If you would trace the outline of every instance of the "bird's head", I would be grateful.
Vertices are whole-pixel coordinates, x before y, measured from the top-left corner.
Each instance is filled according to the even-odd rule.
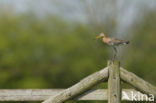
[[[107,36],[103,33],[101,33],[96,37],[97,39],[102,38]]]

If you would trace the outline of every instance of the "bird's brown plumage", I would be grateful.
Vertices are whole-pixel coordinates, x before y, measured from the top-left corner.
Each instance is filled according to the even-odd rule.
[[[106,36],[104,33],[101,33],[98,37],[97,35],[97,39],[100,38],[102,38],[102,41],[106,44],[110,45],[111,46],[116,46],[124,44],[129,44],[129,41],[120,40],[115,38],[107,37]]]
[[[114,56],[113,57],[113,61],[115,59],[117,51],[116,46],[122,45],[129,44],[129,41],[121,40],[114,38],[108,37],[103,33],[101,33],[96,37],[97,39],[102,38],[102,41],[106,44],[113,47],[113,48],[115,52]]]

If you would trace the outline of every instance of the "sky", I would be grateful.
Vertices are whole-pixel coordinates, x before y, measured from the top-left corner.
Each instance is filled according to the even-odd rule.
[[[0,8],[3,10],[11,9],[15,10],[16,13],[22,13],[28,11],[32,11],[39,17],[44,17],[47,15],[57,15],[62,17],[67,20],[80,22],[85,23],[92,21],[96,22],[97,23],[102,23],[108,19],[109,18],[116,17],[117,24],[117,28],[115,32],[115,33],[120,34],[117,36],[124,36],[125,32],[132,27],[132,25],[136,22],[140,22],[141,18],[143,17],[145,13],[152,9],[156,9],[156,4],[155,0],[115,0],[117,1],[111,0],[97,0],[99,1],[91,0],[43,0],[0,0]]]

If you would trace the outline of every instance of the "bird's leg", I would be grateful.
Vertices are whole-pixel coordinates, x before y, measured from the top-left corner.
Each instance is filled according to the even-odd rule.
[[[115,46],[113,48],[115,52],[113,58],[113,62],[115,59],[117,54],[117,50]]]

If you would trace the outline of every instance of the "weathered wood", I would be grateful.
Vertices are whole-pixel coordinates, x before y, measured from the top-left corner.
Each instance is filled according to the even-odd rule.
[[[108,61],[108,68],[109,72],[108,85],[108,103],[120,103],[121,101],[121,96],[120,81],[120,65],[119,61],[115,61],[117,60],[113,61]]]
[[[59,93],[60,93],[66,89],[1,89],[0,92],[0,101],[41,101],[46,99],[50,97],[50,96],[54,96]],[[99,89],[95,90],[90,90],[88,91],[76,98],[73,99],[76,100],[107,100],[107,89]],[[140,95],[144,95],[139,92],[133,89],[123,89],[122,94],[123,94],[122,96],[122,100],[131,101],[132,101],[132,91],[134,96],[135,94],[136,96],[138,101],[138,94]],[[143,99],[144,100],[146,100],[146,97],[144,96]],[[127,96],[124,95],[126,94]]]
[[[95,85],[103,81],[106,81],[108,78],[108,66],[100,71],[93,74],[87,77],[75,85],[70,88],[66,89],[51,89],[28,89],[24,90],[18,89],[14,90],[0,89],[0,101],[39,101],[47,99],[50,100],[43,103],[60,103],[70,99],[79,100],[107,100],[107,90],[101,89],[103,90],[93,90],[87,91],[89,89]],[[141,93],[149,94],[147,95],[153,94],[155,98],[156,96],[156,87],[155,87],[134,74],[120,67],[120,78],[124,81],[130,84],[138,90],[141,91],[142,93],[135,90],[123,90],[122,93],[122,100],[127,100],[132,101],[133,99],[133,95],[136,97],[134,101],[144,101],[142,100],[148,101],[146,96],[141,96],[140,98],[140,95],[145,95]],[[77,95],[81,95],[76,98],[73,98],[77,96]],[[86,93],[82,94],[82,93],[86,91]],[[126,93],[126,97],[125,95]]]
[[[120,76],[122,80],[128,83],[138,90],[144,93],[149,94],[153,94],[154,96],[155,98],[156,96],[156,87],[155,87],[151,84],[142,79],[134,74],[135,73],[129,72],[126,70],[122,68],[120,68]]]
[[[50,97],[50,98],[43,102],[44,103],[61,103],[73,98],[83,93],[88,90],[92,87],[100,83],[100,82],[108,80],[108,69],[107,67],[103,69],[95,73],[94,73],[80,81],[80,82],[65,90],[59,93],[55,96]]]

